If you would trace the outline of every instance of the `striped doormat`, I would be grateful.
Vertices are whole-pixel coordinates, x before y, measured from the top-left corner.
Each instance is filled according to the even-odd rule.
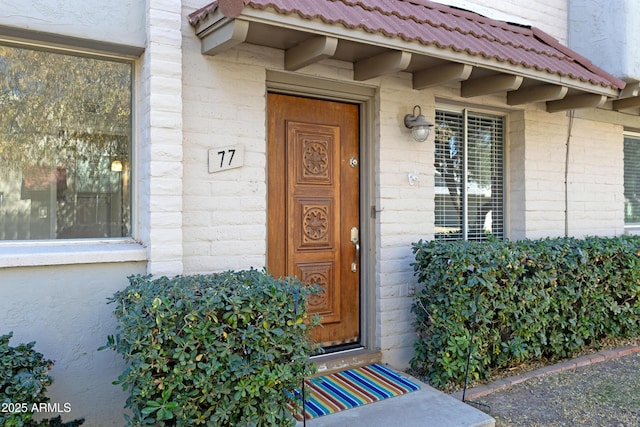
[[[305,380],[304,394],[307,398],[304,404],[305,419],[310,419],[352,408],[418,390],[420,386],[381,364],[373,364],[367,366],[338,372],[325,376],[316,377]],[[302,421],[301,410],[293,414],[297,420]],[[300,399],[299,390],[296,397]]]

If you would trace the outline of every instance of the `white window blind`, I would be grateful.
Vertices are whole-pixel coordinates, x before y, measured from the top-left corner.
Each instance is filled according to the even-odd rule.
[[[624,142],[624,186],[625,208],[624,216],[626,225],[640,225],[640,135],[625,135]]]
[[[504,238],[504,122],[503,117],[470,112],[466,110],[458,112],[436,110],[435,165],[435,239],[452,240],[484,240],[490,233],[499,238]]]

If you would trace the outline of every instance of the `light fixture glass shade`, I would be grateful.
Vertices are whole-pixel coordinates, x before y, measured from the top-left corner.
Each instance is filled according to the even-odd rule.
[[[404,119],[404,123],[407,128],[411,129],[414,140],[418,142],[422,142],[426,140],[430,133],[430,129],[434,125],[426,120],[425,116],[421,114],[421,108],[419,105],[415,105],[413,110],[413,114],[407,114]]]
[[[420,142],[424,142],[428,137],[430,133],[430,127],[420,125],[422,126],[414,126],[411,131],[413,137],[415,141]]]

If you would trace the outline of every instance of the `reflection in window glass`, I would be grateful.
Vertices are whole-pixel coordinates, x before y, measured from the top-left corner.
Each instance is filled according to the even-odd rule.
[[[131,172],[130,167],[131,137],[132,67],[130,63],[0,45],[0,195],[0,240],[27,240],[125,237],[131,234]]]
[[[503,117],[460,112],[436,111],[435,142],[435,239],[452,240],[483,240],[490,234],[502,239],[504,231],[504,214],[503,201],[504,197],[503,158]]]

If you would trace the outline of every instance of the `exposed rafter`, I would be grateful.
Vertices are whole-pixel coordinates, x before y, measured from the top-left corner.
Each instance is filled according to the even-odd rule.
[[[621,90],[620,97],[621,99],[624,98],[634,97],[640,95],[640,82],[636,81],[631,81],[633,82],[627,82],[625,88]]]
[[[462,82],[461,87],[461,97],[473,97],[515,90],[519,88],[523,81],[523,77],[514,75],[504,74],[499,74]]]
[[[595,108],[604,104],[607,99],[606,95],[590,94],[580,94],[576,95],[570,96],[560,100],[550,101],[546,103],[548,112],[552,113],[562,111],[585,108]]]
[[[615,100],[612,104],[614,110],[617,111],[634,108],[640,108],[640,96],[636,96],[630,98]]]
[[[613,110],[618,111],[633,109],[640,107],[640,82],[636,81],[631,81],[626,84],[625,88],[621,91],[619,99],[617,99],[612,102],[612,106]]]
[[[233,47],[246,41],[249,29],[249,22],[244,20],[234,19],[235,20],[224,21],[219,27],[209,30],[205,35],[199,35],[202,40],[201,53],[208,55],[215,55]]]
[[[507,105],[519,105],[523,104],[555,100],[561,99],[565,97],[568,91],[568,87],[550,84],[546,85],[531,87],[508,92],[507,95]]]
[[[413,77],[413,88],[418,90],[455,82],[463,81],[468,79],[473,69],[473,65],[458,63],[448,63],[427,69],[414,72]]]
[[[364,59],[359,61],[354,64],[354,79],[358,81],[362,81],[381,76],[405,70],[408,68],[411,60],[411,53],[403,51],[389,51],[376,56]]]
[[[285,53],[285,69],[289,71],[294,71],[311,64],[334,55],[338,45],[338,39],[334,37],[318,36],[309,39],[289,49]]]

